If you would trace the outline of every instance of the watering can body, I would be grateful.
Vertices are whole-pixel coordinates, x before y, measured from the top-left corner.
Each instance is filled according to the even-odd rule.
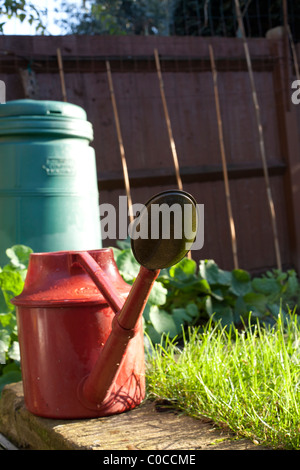
[[[74,263],[75,252],[37,253],[31,255],[23,292],[12,300],[16,307],[25,403],[29,411],[40,416],[59,419],[71,419],[104,416],[126,411],[141,403],[145,395],[145,380],[144,349],[142,319],[137,322],[134,331],[118,367],[108,394],[100,404],[87,401],[83,391],[85,380],[90,374],[110,337],[116,313],[95,284],[91,277],[81,265]],[[101,249],[88,252],[112,286],[115,293],[125,301],[131,287],[123,281],[116,266],[111,249]],[[108,366],[114,352],[114,345],[107,357]],[[101,388],[101,371],[96,386]]]

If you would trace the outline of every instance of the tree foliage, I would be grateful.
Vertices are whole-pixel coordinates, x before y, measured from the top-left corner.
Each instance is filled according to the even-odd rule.
[[[66,13],[66,18],[60,21],[60,25],[64,28],[67,33],[76,34],[134,34],[136,35],[169,34],[169,22],[168,13],[170,9],[169,7],[172,2],[168,0],[95,0],[83,3],[81,8],[64,0],[61,5],[61,9]]]
[[[0,15],[7,19],[0,24],[0,33],[3,32],[3,28],[7,21],[12,18],[17,18],[22,22],[26,20],[30,24],[34,24],[37,32],[44,33],[46,28],[42,17],[46,14],[46,10],[39,8],[37,8],[34,4],[27,0],[0,0]]]
[[[173,34],[180,35],[213,36],[227,36],[231,37],[237,35],[237,25],[235,5],[234,0],[221,0],[217,1],[205,0],[176,0],[173,15]],[[270,0],[267,2],[261,2],[253,0],[239,0],[246,30],[248,37],[264,37],[268,30],[277,26],[284,24],[282,0]],[[299,25],[300,13],[300,5],[298,0],[287,0],[289,16],[289,20],[292,24],[292,29],[295,29],[295,24]]]
[[[185,35],[208,36],[215,35],[233,37],[237,35],[237,24],[234,0],[96,0],[84,1],[80,8],[64,0],[60,8],[67,14],[67,18],[61,22],[67,34],[124,34],[147,35],[155,34],[162,35]],[[255,37],[265,36],[267,30],[283,24],[282,0],[270,0],[266,2],[259,2],[255,0],[239,0],[244,19],[245,26],[248,36]],[[300,12],[300,2],[296,0],[288,0],[289,21],[295,38],[299,40]]]

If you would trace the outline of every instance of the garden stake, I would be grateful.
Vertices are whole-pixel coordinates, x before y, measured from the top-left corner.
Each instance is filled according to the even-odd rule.
[[[299,66],[298,61],[297,55],[294,42],[292,36],[290,28],[288,21],[288,11],[287,4],[286,0],[283,0],[283,4],[284,22],[285,38],[290,44],[293,60],[295,72],[297,80],[300,80]],[[288,51],[286,55],[287,57],[288,55]]]
[[[212,72],[213,76],[214,88],[215,101],[217,117],[219,137],[221,155],[222,161],[223,173],[225,188],[226,199],[229,222],[231,234],[232,249],[233,253],[234,264],[234,268],[238,270],[238,261],[237,250],[236,237],[235,226],[232,212],[230,192],[228,177],[226,158],[224,142],[223,133],[223,127],[221,114],[220,107],[218,86],[217,77],[217,72],[215,64],[214,54],[212,45],[209,45],[209,49]]]
[[[285,79],[285,83],[289,83],[289,42],[288,21],[288,15],[287,2],[288,1],[284,0],[282,2],[283,13],[284,33],[283,37],[284,47],[284,65]],[[286,110],[290,112],[290,94],[289,87],[285,87],[286,99]]]
[[[277,268],[281,270],[282,267],[278,237],[275,209],[271,191],[267,164],[263,134],[263,130],[260,113],[260,109],[258,101],[257,96],[254,80],[252,65],[247,41],[246,38],[245,31],[240,10],[239,1],[235,0],[236,11],[237,13],[237,18],[242,37],[244,47],[248,70],[252,90],[252,94],[256,115],[257,124],[259,136],[259,141],[264,174],[267,194],[269,204],[274,242],[277,265]]]
[[[184,189],[183,188],[181,177],[180,175],[178,159],[177,155],[175,142],[173,136],[171,124],[164,89],[164,85],[162,76],[161,71],[158,50],[154,48],[154,53],[157,72],[158,77],[160,86],[160,89],[163,106],[166,121],[168,132],[170,143],[174,164],[177,182],[178,188],[180,190]]]
[[[161,95],[166,123],[168,131],[169,140],[170,142],[170,146],[172,153],[175,171],[178,189],[181,190],[183,189],[183,186],[180,174],[178,159],[175,143],[172,130],[170,118],[167,105],[164,89],[164,84],[161,72],[160,62],[158,53],[158,49],[154,49],[154,53],[157,72],[158,77],[159,81]],[[191,252],[189,251],[186,256],[190,259],[192,259]]]
[[[114,115],[117,134],[118,140],[121,159],[123,170],[124,180],[127,197],[129,213],[130,222],[134,221],[133,220],[132,207],[132,201],[131,196],[129,179],[124,147],[123,142],[120,125],[116,102],[113,84],[111,70],[109,61],[106,61],[106,66],[109,85],[110,93],[113,109]]]
[[[62,91],[62,97],[64,102],[67,102],[67,97],[65,84],[64,75],[62,58],[60,48],[57,48],[57,59],[58,61],[60,78]]]
[[[294,65],[295,73],[297,80],[300,80],[300,78],[299,65],[296,51],[295,46],[290,29],[290,27],[288,24],[287,26],[289,38],[290,43],[292,52],[293,60]]]

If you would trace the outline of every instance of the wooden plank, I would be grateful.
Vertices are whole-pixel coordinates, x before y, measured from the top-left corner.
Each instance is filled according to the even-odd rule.
[[[7,439],[4,435],[0,433],[0,450],[18,450],[18,448]]]
[[[164,185],[167,183],[176,185],[176,180],[173,169],[169,167],[163,168],[155,168],[150,171],[147,169],[134,169],[130,171],[130,179],[132,187],[151,186],[155,186],[159,183]],[[182,178],[185,183],[197,182],[214,181],[223,180],[222,165],[199,165],[197,166],[182,166],[181,173]],[[229,179],[241,179],[259,177],[263,177],[263,168],[258,164],[250,162],[242,164],[230,164],[227,168]],[[124,186],[122,171],[110,171],[98,172],[98,176],[99,188],[102,190],[111,189],[116,189]],[[270,175],[283,175],[286,169],[285,163],[269,163],[269,169]]]
[[[83,73],[90,72],[92,67],[95,72],[105,72],[106,68],[106,60],[109,60],[112,72],[120,72],[125,73],[132,72],[139,73],[144,72],[151,73],[155,73],[155,62],[152,56],[132,56],[128,57],[120,56],[94,56],[88,57],[72,56],[64,57],[64,73],[71,73],[78,72]],[[18,67],[23,68],[27,67],[29,60],[33,70],[37,73],[44,73],[46,67],[49,73],[57,73],[57,58],[52,55],[42,56],[38,55],[28,54],[28,58],[16,55],[3,57],[1,67],[4,73],[15,73]],[[210,71],[210,62],[207,56],[195,58],[191,57],[162,56],[162,72],[182,72],[189,73]],[[247,70],[246,62],[243,56],[232,58],[221,58],[217,59],[218,71],[243,71]],[[275,65],[275,60],[269,57],[259,57],[253,59],[253,71],[271,71]]]
[[[180,450],[193,451],[197,449],[206,450],[267,450],[267,447],[258,446],[244,439],[238,441],[229,429],[218,429],[211,420],[203,419],[195,419],[155,402],[146,401],[139,406],[125,413],[101,418],[73,420],[60,420],[41,418],[28,412],[24,404],[24,398],[22,390],[22,383],[8,385],[3,396],[0,411],[0,429],[5,431],[12,436],[21,449],[38,450],[73,450],[128,451],[137,450],[164,451],[168,453]],[[99,453],[97,458],[101,463],[105,462]]]

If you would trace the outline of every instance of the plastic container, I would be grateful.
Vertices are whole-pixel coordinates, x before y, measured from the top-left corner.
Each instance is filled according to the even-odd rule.
[[[95,156],[94,149],[89,145],[93,138],[93,127],[87,120],[86,112],[79,106],[64,102],[31,100],[25,99],[12,101],[0,105],[0,265],[6,262],[5,250],[15,244],[23,244],[29,246],[36,252],[50,252],[64,250],[81,250],[98,249],[102,247],[100,225],[99,202]]]

